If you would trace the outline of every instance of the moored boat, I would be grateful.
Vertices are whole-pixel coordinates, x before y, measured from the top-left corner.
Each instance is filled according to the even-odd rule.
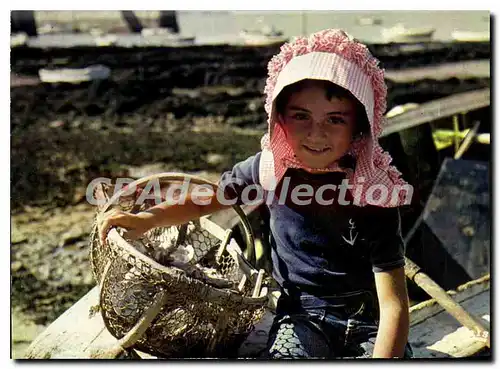
[[[77,83],[106,79],[110,76],[111,70],[107,67],[103,65],[92,65],[85,68],[73,68],[51,69],[43,68],[39,70],[39,77],[42,82],[49,83],[58,83],[62,82],[69,83]]]
[[[276,28],[266,26],[259,30],[242,30],[240,33],[240,37],[244,40],[244,44],[256,46],[263,45],[267,45],[286,42],[287,38],[283,34],[283,32],[275,29]]]
[[[194,36],[183,36],[179,34],[172,31],[171,29],[162,27],[153,27],[151,28],[143,28],[141,32],[141,36],[146,39],[154,39],[161,38],[162,40],[166,40],[170,43],[179,44],[192,44],[196,41]]]
[[[464,31],[456,30],[451,33],[451,36],[453,40],[461,42],[486,42],[490,41],[490,32],[488,31]]]
[[[433,35],[436,29],[432,27],[406,28],[403,24],[399,23],[394,26],[390,28],[384,28],[381,32],[384,39],[388,42],[427,42],[432,40]]]
[[[366,16],[368,17],[360,17],[357,19],[357,23],[362,26],[366,26],[381,25],[382,23],[382,19],[374,17],[370,17]]]

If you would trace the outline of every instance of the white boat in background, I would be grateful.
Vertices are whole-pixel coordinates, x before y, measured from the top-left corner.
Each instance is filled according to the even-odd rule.
[[[116,35],[110,34],[102,34],[104,35],[99,35],[94,38],[96,46],[102,47],[106,47],[116,45],[118,39]]]
[[[148,39],[162,37],[160,38],[165,39],[172,43],[179,44],[193,44],[195,40],[195,36],[182,36],[179,34],[173,32],[170,28],[153,27],[151,28],[143,28],[141,32],[142,37]]]
[[[451,34],[452,39],[456,41],[467,42],[486,42],[490,41],[490,31],[453,31]]]
[[[89,29],[88,33],[89,33],[93,36],[98,37],[102,36],[106,33],[100,28],[96,27],[93,27]]]
[[[96,80],[100,80],[109,78],[111,72],[110,68],[103,65],[93,65],[86,68],[77,68],[73,69],[69,68],[57,69],[39,69],[39,77],[42,82],[47,83],[74,83],[74,84]]]
[[[62,32],[62,28],[60,26],[53,24],[47,23],[37,28],[37,34],[40,35],[51,34],[60,33]]]
[[[157,27],[154,27],[150,28],[144,28],[141,30],[141,34],[143,37],[160,36],[169,36],[174,35],[174,34],[171,29],[167,28]]]
[[[394,26],[394,27],[382,29],[381,33],[383,38],[388,42],[400,42],[404,43],[409,42],[427,42],[432,40],[433,35],[436,29],[432,27],[410,28],[406,28],[403,24],[399,23]]]
[[[27,34],[24,32],[18,32],[20,33],[11,34],[10,39],[10,45],[12,49],[14,47],[25,46],[29,38]]]
[[[258,46],[267,45],[286,42],[287,38],[283,34],[283,32],[275,29],[274,27],[265,26],[260,30],[242,30],[240,33],[240,37],[243,38],[245,44],[249,45]]]
[[[360,17],[357,19],[357,23],[361,26],[365,26],[380,25],[382,24],[382,19],[373,17]]]

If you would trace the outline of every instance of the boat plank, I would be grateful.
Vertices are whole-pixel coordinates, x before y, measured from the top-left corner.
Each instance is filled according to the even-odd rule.
[[[448,291],[448,294],[456,301],[460,303],[485,291],[489,291],[490,287],[490,275],[488,275],[473,281],[471,281],[461,286],[455,291]],[[410,324],[415,325],[445,310],[435,299],[430,299],[410,307]]]
[[[397,83],[407,83],[425,79],[442,80],[452,78],[457,78],[461,79],[470,78],[490,78],[490,60],[473,60],[471,61],[466,61],[450,63],[445,63],[434,66],[429,66],[413,68],[409,68],[394,70],[389,69],[385,71],[385,78]]]
[[[411,326],[409,341],[412,346],[415,358],[430,358],[463,357],[474,354],[486,346],[484,342],[478,342],[477,338],[468,329],[461,327],[459,323],[450,315],[447,312],[443,311],[437,314]],[[255,357],[266,348],[268,333],[275,315],[275,314],[268,310],[262,319],[255,327],[239,350],[239,357]],[[477,317],[489,316],[489,289],[475,296],[465,292],[469,299],[459,298],[463,302],[463,306],[468,312]],[[483,318],[484,324],[489,324],[487,319]],[[429,309],[428,306],[423,309]]]
[[[424,358],[437,358],[460,357],[473,354],[470,350],[469,346],[473,344],[478,351],[486,346],[484,342],[477,343],[480,337],[475,337],[471,331],[463,327],[450,315],[444,311],[413,326],[410,333],[410,342],[414,351],[415,357]],[[490,289],[462,302],[461,306],[473,316],[481,320],[484,325],[489,326],[490,302]]]
[[[48,327],[42,334],[38,336],[28,349],[26,357],[39,359],[56,358],[90,358],[96,347],[105,347],[117,342],[106,330],[100,314],[89,316],[89,309],[97,304],[98,298],[98,289],[96,287],[86,295]],[[415,357],[431,358],[448,357],[460,357],[468,355],[472,349],[475,353],[484,347],[484,343],[478,343],[468,330],[460,329],[459,323],[444,311],[411,326],[410,341],[414,349]],[[254,329],[239,350],[240,357],[254,357],[265,348],[267,341],[267,335],[275,315],[269,310]],[[489,289],[477,295],[471,295],[472,288],[457,292],[457,300],[463,301],[462,306],[473,315],[482,317],[489,316],[490,306],[490,294]],[[459,294],[466,294],[469,298],[464,300]],[[423,308],[431,309],[432,305]],[[478,290],[477,286],[474,291]]]
[[[464,327],[460,327],[455,331],[445,336],[439,341],[426,348],[429,350],[436,353],[441,353],[443,357],[449,357],[458,358],[471,356],[477,353],[486,347],[486,345],[484,341],[478,339],[471,331]]]
[[[489,106],[491,101],[489,88],[456,94],[422,104],[416,108],[390,118],[388,118],[386,125],[381,133],[381,137],[387,136],[394,133],[426,123],[452,116],[456,114],[468,112]]]
[[[90,309],[98,304],[99,292],[97,285],[69,309],[60,316],[33,341],[25,353],[25,357],[30,359],[67,358],[90,358],[94,348],[107,346],[116,342],[116,340],[106,329],[100,313],[90,314]]]

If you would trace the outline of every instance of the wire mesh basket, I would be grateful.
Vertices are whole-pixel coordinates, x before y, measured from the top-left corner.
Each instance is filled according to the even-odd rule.
[[[171,186],[189,179],[190,191],[193,185],[207,184],[217,189],[216,185],[201,178],[184,174],[164,173],[140,179],[130,184],[128,188],[138,188],[131,194],[127,194],[124,188],[114,191],[114,187],[98,186],[95,195],[97,199],[107,199],[106,205],[98,208],[91,236],[91,264],[94,275],[100,287],[100,309],[105,325],[111,334],[119,340],[124,348],[133,348],[160,357],[178,358],[201,357],[229,357],[250,332],[254,324],[262,317],[267,300],[266,278],[263,270],[254,269],[254,242],[248,219],[240,207],[233,206],[245,230],[246,250],[242,250],[231,234],[231,229],[224,229],[206,217],[178,226],[152,229],[138,239],[133,240],[127,239],[125,231],[115,227],[109,232],[105,245],[101,244],[98,233],[98,217],[114,208],[134,213],[145,210],[154,205],[151,201],[137,202],[146,184],[154,180],[159,182],[163,194]]]

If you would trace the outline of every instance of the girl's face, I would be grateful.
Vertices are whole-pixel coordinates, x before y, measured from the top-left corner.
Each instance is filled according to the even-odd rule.
[[[303,88],[291,95],[284,109],[284,115],[280,117],[287,141],[294,151],[295,155],[304,165],[316,169],[325,168],[345,155],[348,150],[352,140],[356,120],[355,111],[357,103],[350,98],[340,98],[332,97],[331,101],[327,99],[324,85],[312,80],[307,82]]]

